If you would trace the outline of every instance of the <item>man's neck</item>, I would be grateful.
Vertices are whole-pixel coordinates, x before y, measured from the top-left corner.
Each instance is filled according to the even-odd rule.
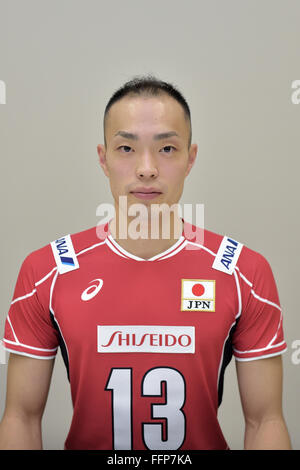
[[[150,221],[146,224],[143,225],[144,230],[140,229],[141,225],[134,224],[132,219],[128,218],[120,222],[119,214],[109,222],[109,227],[110,233],[116,242],[124,249],[130,253],[140,258],[147,260],[165,251],[175,244],[181,236],[183,231],[183,222],[181,218],[173,214],[168,222],[160,220],[155,230]],[[136,240],[132,235],[135,228],[138,233],[142,233],[144,238],[139,237]],[[148,226],[148,230],[144,229]]]

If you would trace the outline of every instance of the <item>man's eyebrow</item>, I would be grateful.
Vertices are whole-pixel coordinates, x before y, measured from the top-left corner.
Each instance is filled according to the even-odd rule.
[[[154,140],[158,140],[165,139],[169,138],[173,136],[179,137],[179,135],[174,131],[168,131],[170,132],[166,132],[157,134],[156,133],[153,137]],[[136,134],[131,133],[123,131],[118,131],[114,136],[114,137],[119,136],[123,137],[127,139],[135,140],[139,140],[139,136]]]

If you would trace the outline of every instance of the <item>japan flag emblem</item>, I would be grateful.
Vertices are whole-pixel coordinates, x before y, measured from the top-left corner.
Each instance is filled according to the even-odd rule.
[[[190,279],[182,279],[181,292],[181,311],[200,311],[215,312],[215,288],[216,280]]]

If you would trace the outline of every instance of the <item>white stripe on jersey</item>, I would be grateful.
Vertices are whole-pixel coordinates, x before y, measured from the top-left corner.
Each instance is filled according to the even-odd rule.
[[[86,252],[94,248],[102,245],[105,244],[105,239],[104,241],[93,245],[89,247],[84,249],[77,253],[76,254],[75,252],[76,256],[82,255],[81,254]]]
[[[283,344],[285,344],[285,341],[283,341],[279,343],[274,345],[270,346],[269,345],[263,348],[261,348],[245,351],[241,351],[234,348],[233,347],[233,351],[239,354],[255,353],[258,352],[264,351],[269,349],[276,348],[282,345]]]
[[[34,290],[30,292],[31,293],[26,294],[23,296],[21,296],[15,299],[11,302],[11,306],[12,305],[16,302],[20,300],[22,300],[31,296],[35,294],[33,293],[36,293],[36,289],[32,289]]]
[[[28,345],[18,342],[11,341],[4,338],[3,337],[3,341],[5,341],[7,343],[18,346],[22,346],[22,347],[34,350],[43,351],[55,351],[59,348],[58,347],[51,349],[39,348]]]
[[[267,358],[277,356],[282,354],[287,351],[287,348],[284,349],[275,353],[263,355],[264,356],[258,356],[250,358],[241,358],[234,356],[236,361],[247,362],[245,361],[250,361]]]
[[[19,341],[16,335],[12,325],[11,321],[9,317],[9,313],[7,316],[7,317],[9,324],[13,333],[13,335],[17,343],[19,343]]]
[[[233,272],[235,279],[237,290],[238,300],[239,306],[239,310],[237,315],[236,316],[237,319],[241,314],[242,312],[242,300],[240,286],[237,274],[235,270]]]
[[[53,269],[40,280],[35,283],[35,286],[37,286],[43,282],[49,277],[50,277],[53,272],[57,269],[57,267],[56,265]]]
[[[216,253],[215,253],[203,245],[193,242],[189,241],[187,242],[191,244],[199,247],[210,253],[212,256],[216,256]]]
[[[165,259],[170,257],[176,254],[180,251],[186,246],[187,242],[186,238],[182,236],[177,240],[178,241],[169,248],[161,253],[158,254],[149,259],[148,260],[148,261],[152,261],[160,259]]]
[[[69,354],[67,346],[67,344],[63,335],[60,327],[55,315],[54,311],[52,307],[52,297],[54,288],[58,274],[58,270],[55,275],[51,284],[50,292],[49,305],[49,309],[53,316],[53,318],[58,328],[62,339],[64,343],[68,358],[68,364],[70,364],[69,358]]]
[[[3,345],[4,349],[9,352],[12,353],[20,355],[37,359],[43,359],[48,360],[56,357],[56,355],[52,356],[42,356],[34,355],[27,353],[22,352],[5,347],[5,345]]]
[[[105,240],[109,248],[117,254],[122,257],[125,258],[129,259],[129,257],[124,255],[120,252],[117,249],[109,239],[108,236]],[[133,258],[139,260],[140,260],[139,258],[135,257]],[[132,256],[134,256],[133,254]]]
[[[251,289],[251,293],[252,293],[254,297],[261,301],[266,303],[275,307],[281,311],[281,309],[276,303],[272,302],[267,299],[261,297],[257,295],[253,289]]]
[[[236,266],[236,268],[239,272],[242,279],[252,288],[251,290],[251,294],[256,298],[261,301],[269,304],[275,307],[281,311],[282,310],[279,305],[275,304],[277,303],[272,302],[267,299],[261,297],[257,294],[256,293],[253,288],[253,283],[252,283],[241,273],[240,269]]]
[[[282,317],[282,311],[280,317],[280,318],[276,334],[274,336],[271,341],[270,340],[269,346],[271,346],[273,342],[274,342],[277,337],[281,323],[283,318]]]
[[[148,259],[141,258],[131,253],[126,250],[121,246],[116,241],[111,235],[108,235],[106,239],[105,239],[110,249],[120,256],[124,257],[128,259],[133,259],[137,261],[153,261],[167,258],[173,256],[183,249],[187,245],[187,240],[182,236],[170,247],[166,250]]]
[[[161,260],[166,259],[176,254],[184,248],[187,244],[187,240],[184,240],[181,245],[174,251],[173,251],[169,254],[160,258],[160,255],[157,255],[157,259],[158,257],[160,261]],[[149,260],[151,261],[156,259],[156,257],[154,257]]]

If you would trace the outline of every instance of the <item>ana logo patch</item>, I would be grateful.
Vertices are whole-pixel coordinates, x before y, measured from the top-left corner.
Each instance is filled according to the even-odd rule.
[[[224,272],[228,274],[232,274],[237,262],[243,246],[243,244],[236,241],[226,236],[224,236],[212,266],[215,269]]]
[[[51,246],[56,263],[58,268],[58,273],[62,274],[69,271],[74,270],[79,268],[79,264],[75,253],[70,234],[60,238],[56,240],[51,242]]]
[[[202,311],[215,312],[215,280],[191,279],[182,279],[181,292],[181,311]]]

